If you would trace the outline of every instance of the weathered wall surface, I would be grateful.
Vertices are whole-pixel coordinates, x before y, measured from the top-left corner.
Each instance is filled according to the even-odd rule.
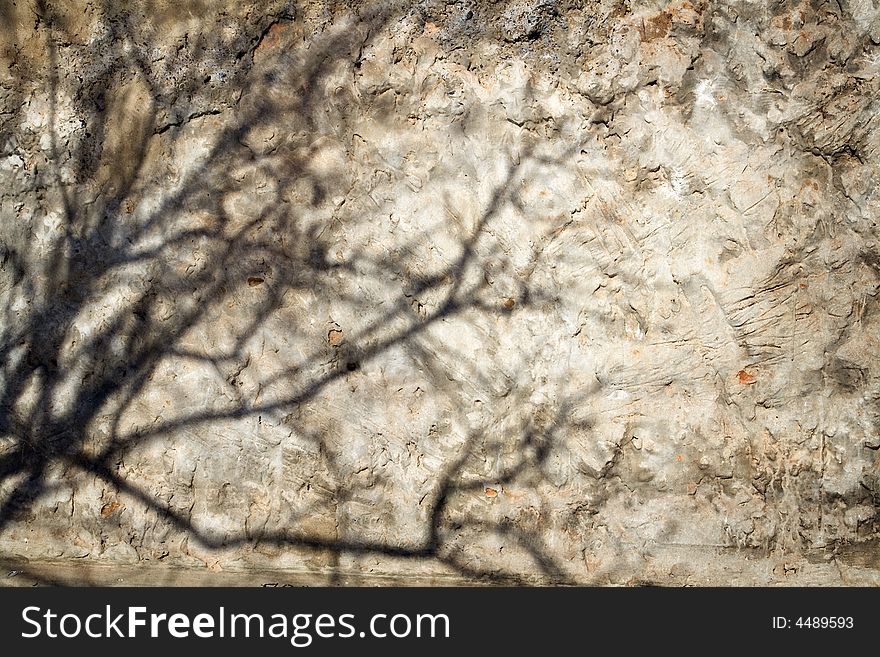
[[[0,6],[0,312],[0,553],[10,565],[46,562],[180,567],[206,573],[280,569],[326,581],[370,575],[436,580],[448,575],[525,581],[707,583],[857,583],[877,581],[876,557],[880,394],[878,196],[880,6],[876,2],[541,0],[363,4],[323,2],[18,2]]]

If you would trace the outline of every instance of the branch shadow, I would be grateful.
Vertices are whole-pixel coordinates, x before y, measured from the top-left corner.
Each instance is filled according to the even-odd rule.
[[[167,90],[142,48],[131,47],[134,14],[120,14],[108,0],[101,7],[111,28],[90,46],[107,53],[73,88],[58,76],[68,52],[44,1],[35,4],[47,51],[48,167],[41,182],[47,190],[27,239],[4,236],[0,402],[0,534],[34,521],[36,503],[51,493],[57,479],[94,478],[110,499],[119,496],[205,552],[253,547],[329,556],[328,583],[340,583],[346,559],[368,555],[436,564],[473,580],[500,583],[572,583],[571,577],[543,540],[544,519],[530,526],[482,512],[475,504],[513,484],[532,489],[546,479],[541,468],[572,422],[565,401],[553,418],[537,420],[529,386],[514,386],[504,403],[510,426],[475,423],[425,488],[420,538],[391,541],[365,533],[309,531],[296,521],[314,512],[339,516],[339,509],[368,489],[395,488],[389,476],[374,472],[368,486],[352,482],[352,469],[336,456],[333,438],[302,411],[398,350],[425,364],[426,375],[453,407],[461,399],[446,391],[453,376],[487,386],[485,374],[436,337],[437,326],[475,316],[502,319],[548,300],[546,294],[524,282],[514,306],[494,300],[486,274],[489,261],[501,261],[489,228],[503,212],[527,213],[514,188],[530,160],[551,166],[527,148],[514,159],[477,216],[455,217],[456,252],[441,269],[418,273],[415,261],[436,236],[428,229],[414,231],[394,254],[356,244],[341,255],[334,252],[339,234],[357,235],[381,213],[342,212],[354,184],[325,164],[325,147],[304,137],[319,123],[337,67],[352,67],[377,34],[400,17],[394,4],[363,7],[299,48],[293,40],[257,58],[277,30],[295,32],[289,11],[268,15],[230,66],[233,78],[250,84],[234,107],[191,107]],[[273,421],[312,444],[329,483],[328,506],[294,512],[287,527],[265,520],[236,531],[214,529],[189,506],[136,479],[125,465],[136,451],[244,421]],[[315,331],[304,316],[288,322],[292,297],[330,293],[368,318],[352,331],[330,327],[322,344],[277,360],[263,372],[250,371],[255,344],[283,324],[288,344],[313,345]],[[144,422],[156,380],[184,364],[217,374],[219,395],[210,405],[175,399],[174,409],[152,408],[153,422]],[[523,570],[504,567],[505,559],[475,558],[468,542],[492,536],[522,552]],[[168,54],[163,66],[202,80],[197,53],[211,50],[204,44]],[[376,305],[345,282],[355,279],[376,286],[404,278],[407,282],[397,297]],[[175,175],[176,163],[198,147],[202,150],[188,169]],[[112,529],[119,522],[113,501],[99,515]],[[486,471],[490,451],[506,454],[503,466]],[[221,344],[204,339],[218,325],[229,329]],[[80,123],[79,138],[64,127],[74,115]],[[339,128],[354,141],[352,125]],[[273,136],[283,124],[286,137]]]

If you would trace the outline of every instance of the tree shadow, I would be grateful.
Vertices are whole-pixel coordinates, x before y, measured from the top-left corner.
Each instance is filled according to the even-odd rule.
[[[512,298],[498,299],[486,274],[512,268],[490,228],[502,212],[528,213],[514,190],[528,162],[557,165],[527,149],[508,159],[507,170],[477,213],[451,207],[440,226],[409,226],[393,251],[360,241],[388,211],[337,166],[337,143],[309,137],[326,120],[340,66],[352,68],[377,34],[400,16],[394,5],[368,7],[335,22],[323,34],[298,41],[290,7],[267,13],[224,74],[243,89],[235,105],[217,106],[209,87],[218,71],[206,72],[211,45],[195,43],[166,54],[158,69],[146,45],[134,43],[136,14],[117,11],[108,0],[101,7],[110,27],[87,46],[103,55],[74,83],[59,76],[71,51],[45,2],[36,4],[37,31],[45,38],[47,127],[38,207],[3,236],[0,413],[0,534],[35,523],[37,503],[62,485],[100,490],[101,506],[87,540],[122,529],[121,511],[136,506],[139,516],[126,531],[140,534],[140,549],[178,539],[175,550],[202,555],[256,547],[275,555],[320,555],[331,584],[366,555],[437,565],[469,578],[504,583],[571,582],[570,573],[546,545],[547,513],[528,523],[483,508],[507,488],[538,490],[546,481],[546,461],[573,422],[567,400],[557,400],[555,414],[533,403],[526,371],[514,371],[496,410],[471,421],[472,409],[460,407],[454,422],[465,431],[449,431],[438,444],[439,462],[419,485],[421,526],[392,541],[368,527],[340,527],[341,508],[385,490],[395,494],[394,468],[355,470],[338,436],[309,409],[329,404],[341,389],[365,384],[388,362],[416,362],[434,394],[456,409],[466,385],[492,386],[494,381],[435,330],[445,322],[499,321],[549,299],[526,281]],[[254,469],[255,485],[220,493],[238,501],[223,522],[213,522],[175,482],[191,477],[230,442],[241,444],[237,461],[279,446],[281,460],[291,436],[299,440],[295,451],[320,472],[321,487],[309,479],[296,491],[269,491],[266,513],[239,499],[271,478]],[[325,295],[345,309],[354,328],[303,316],[303,299]],[[520,557],[475,557],[471,547],[489,537]],[[426,269],[419,260],[443,238],[448,255],[442,268]],[[334,138],[363,141],[342,108]],[[169,90],[161,70],[195,85]],[[179,447],[185,455],[166,468],[161,455]],[[402,281],[392,299],[376,296],[393,281]],[[207,455],[181,473],[188,451]],[[431,427],[450,426],[450,418],[440,412]],[[264,354],[269,334],[284,338]],[[253,435],[230,436],[240,426],[252,427]],[[220,482],[236,469],[205,475]],[[358,198],[375,203],[346,210]],[[279,510],[293,494],[296,509]],[[386,451],[404,448],[386,438]]]

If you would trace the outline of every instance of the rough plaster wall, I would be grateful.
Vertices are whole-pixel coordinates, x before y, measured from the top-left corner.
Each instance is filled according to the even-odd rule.
[[[267,2],[17,2],[0,6],[0,214],[2,218],[0,431],[0,551],[9,563],[171,565],[208,573],[269,569],[313,573],[316,582],[371,575],[433,582],[448,575],[506,581],[712,583],[876,583],[880,371],[877,227],[879,8],[875,2],[538,1],[375,4]]]

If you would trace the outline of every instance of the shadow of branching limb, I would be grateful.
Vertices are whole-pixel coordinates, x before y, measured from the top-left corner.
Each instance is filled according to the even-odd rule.
[[[106,3],[96,15],[86,44],[76,42],[58,11],[39,1],[35,28],[45,47],[45,74],[34,78],[22,147],[40,161],[14,181],[18,223],[3,228],[0,406],[0,533],[15,541],[23,527],[61,526],[61,553],[130,560],[171,558],[190,564],[233,553],[285,566],[357,571],[366,557],[425,562],[471,577],[525,581],[494,552],[518,550],[524,574],[558,582],[569,578],[544,544],[540,491],[527,507],[534,517],[488,512],[484,505],[505,488],[535,492],[543,486],[545,462],[568,421],[566,412],[551,413],[532,401],[526,352],[503,371],[485,372],[473,358],[489,330],[501,330],[512,315],[547,299],[523,282],[516,298],[499,298],[490,279],[514,275],[491,226],[503,217],[520,211],[515,190],[534,154],[527,148],[508,158],[490,193],[462,207],[454,197],[404,191],[408,174],[374,134],[381,108],[358,81],[362,55],[401,15],[401,7],[385,3],[336,17],[313,36],[301,8],[280,2],[213,35],[203,32],[162,35],[138,26],[135,14]],[[430,172],[434,189],[454,188],[457,171],[443,164]]]

